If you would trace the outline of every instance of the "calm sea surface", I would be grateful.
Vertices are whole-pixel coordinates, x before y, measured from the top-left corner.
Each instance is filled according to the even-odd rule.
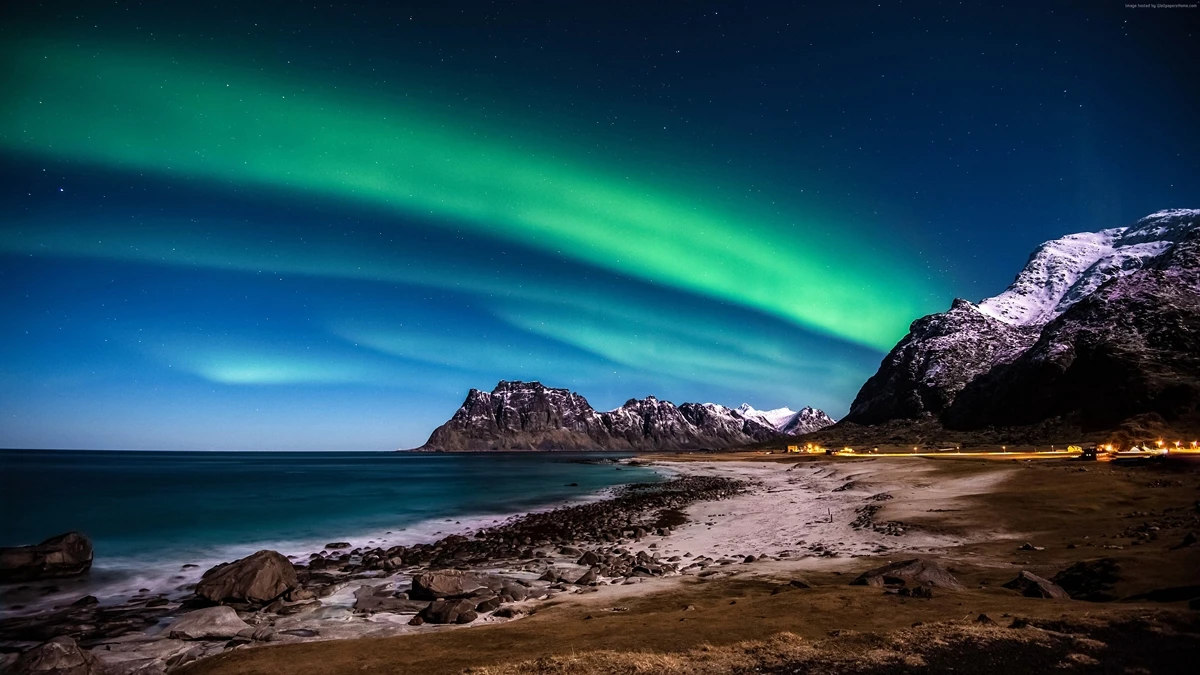
[[[414,454],[402,453],[22,451],[0,450],[0,545],[32,544],[59,533],[77,529],[93,539],[96,557],[92,574],[63,592],[86,592],[115,598],[135,585],[163,592],[180,586],[197,572],[180,575],[182,563],[209,566],[265,547],[296,555],[316,550],[331,540],[383,544],[415,543],[488,524],[513,514],[593,497],[618,484],[660,480],[659,475],[647,468],[596,462],[623,457],[609,453],[554,453]]]

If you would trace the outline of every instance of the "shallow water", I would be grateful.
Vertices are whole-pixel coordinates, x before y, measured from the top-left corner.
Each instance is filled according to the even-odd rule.
[[[0,545],[29,544],[74,529],[93,538],[96,559],[87,579],[57,582],[46,600],[87,593],[114,600],[146,587],[155,592],[177,593],[210,565],[268,547],[293,555],[316,551],[332,540],[393,545],[433,540],[445,535],[490,524],[511,515],[595,496],[618,484],[659,480],[651,469],[600,462],[628,456],[609,453],[512,453],[458,454],[263,452],[0,451]]]

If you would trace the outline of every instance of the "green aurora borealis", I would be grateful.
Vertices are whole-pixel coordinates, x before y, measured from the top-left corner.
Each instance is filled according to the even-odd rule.
[[[959,6],[932,21],[909,3],[852,4],[665,2],[648,12],[642,4],[341,3],[302,6],[286,2],[102,3],[53,0],[5,7],[0,24],[0,307],[7,328],[0,338],[0,447],[175,449],[379,449],[416,446],[457,408],[469,387],[490,389],[498,379],[536,380],[581,392],[599,410],[651,394],[666,400],[821,408],[838,418],[914,318],[947,308],[955,296],[976,300],[1000,291],[1038,243],[1071,232],[1113,227],[1160,208],[1195,205],[1200,166],[1189,61],[1150,22],[1152,13],[1066,8],[1006,12]],[[1179,105],[1128,106],[1169,92]]]
[[[367,101],[315,85],[288,86],[271,77],[146,53],[81,50],[53,43],[18,49],[9,68],[18,74],[0,112],[1,143],[9,151],[66,158],[119,169],[184,175],[253,188],[268,187],[383,205],[411,215],[430,214],[468,228],[620,273],[764,311],[815,331],[886,351],[937,294],[901,250],[883,257],[855,245],[856,233],[839,229],[837,223],[815,223],[800,213],[734,210],[710,199],[711,186],[696,183],[685,192],[662,187],[633,173],[638,167],[608,167],[590,157],[507,135],[503,130],[474,128],[416,108]],[[350,260],[322,262],[327,267],[353,267]]]

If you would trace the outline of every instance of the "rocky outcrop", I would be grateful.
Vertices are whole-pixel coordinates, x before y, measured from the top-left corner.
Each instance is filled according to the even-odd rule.
[[[204,574],[195,591],[198,596],[216,603],[243,603],[254,606],[264,605],[299,587],[299,583],[295,568],[287,558],[275,551],[263,550],[233,562],[214,567]]]
[[[215,606],[196,610],[185,614],[170,625],[167,629],[169,638],[185,640],[217,640],[234,638],[243,631],[251,628],[248,624],[241,620],[233,608],[226,606]]]
[[[1111,429],[1133,415],[1158,414],[1167,420],[1200,419],[1200,236],[1200,210],[1171,210],[1153,214],[1128,227],[1067,236],[1041,245],[1006,292],[977,304],[956,299],[949,311],[918,319],[860,391],[844,421],[844,427],[930,421],[957,430],[1028,427],[1057,420],[1081,430]]]
[[[783,438],[791,433],[777,428],[757,414],[751,415],[713,403],[685,403],[679,406],[650,396],[643,399],[631,399],[619,408],[599,413],[580,395],[565,389],[551,388],[536,382],[502,382],[490,393],[473,388],[451,419],[436,429],[421,450],[430,451],[541,450],[669,450],[718,449]],[[822,411],[806,408],[789,419],[793,429],[808,430],[821,426],[829,418]]]
[[[90,569],[93,559],[93,549],[90,540],[83,534],[76,532],[69,532],[46,540],[38,545],[0,548],[0,581],[25,581],[49,578],[69,577],[83,574]]]
[[[878,371],[862,387],[844,420],[858,424],[876,424],[898,418],[913,419],[940,414],[951,404],[956,396],[970,381],[987,372],[997,364],[1015,359],[1037,339],[1036,329],[1006,324],[979,311],[976,306],[966,300],[956,299],[949,311],[924,317],[913,322],[907,335],[884,359]]]
[[[951,573],[938,563],[924,558],[917,558],[887,565],[867,571],[852,581],[850,585],[863,585],[879,587],[928,587],[958,590],[965,588]]]

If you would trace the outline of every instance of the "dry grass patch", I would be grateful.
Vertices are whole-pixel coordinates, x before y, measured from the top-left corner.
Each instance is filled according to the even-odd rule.
[[[1200,644],[1197,618],[1183,613],[1161,612],[1153,615],[1114,622],[1092,620],[1057,622],[1017,620],[1009,627],[986,623],[935,623],[884,634],[833,631],[828,638],[811,641],[785,631],[768,639],[716,647],[707,645],[680,653],[598,651],[545,657],[501,665],[467,668],[464,675],[737,675],[747,673],[818,673],[834,675],[878,675],[897,673],[962,672],[997,675],[1018,672],[1186,672],[1185,666]]]

